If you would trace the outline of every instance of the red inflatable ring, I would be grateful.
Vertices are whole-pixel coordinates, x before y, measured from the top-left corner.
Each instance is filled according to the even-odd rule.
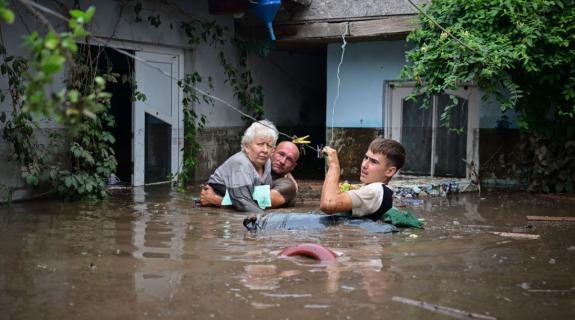
[[[310,243],[302,243],[304,244],[299,244],[288,247],[281,251],[279,255],[283,257],[287,257],[297,255],[305,256],[316,259],[322,262],[328,262],[335,261],[337,257],[336,253],[320,244]]]

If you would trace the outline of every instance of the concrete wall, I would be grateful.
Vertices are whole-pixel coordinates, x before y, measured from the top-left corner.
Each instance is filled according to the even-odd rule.
[[[360,168],[366,149],[370,142],[378,136],[382,134],[381,131],[375,128],[334,128],[333,133],[334,138],[331,146],[338,151],[338,157],[341,167],[341,174],[340,179],[356,182],[359,182],[360,172]],[[328,140],[331,135],[331,130],[328,134]]]
[[[21,175],[20,165],[15,160],[13,151],[0,134],[0,169],[0,203],[11,199],[15,200],[34,197],[42,194],[47,190],[37,189],[32,189],[27,187]],[[26,57],[28,52],[24,44],[23,36],[29,33],[30,30],[42,30],[43,26],[34,19],[20,6],[16,3],[16,23],[9,25],[2,22],[2,33],[4,45],[8,56],[22,56]],[[50,134],[63,134],[65,131],[64,127],[48,119],[38,119],[39,128],[34,130],[40,144],[45,146],[48,142],[47,137]],[[0,76],[0,89],[6,97],[4,101],[0,104],[0,113],[4,111],[7,115],[11,113],[12,107],[9,91],[8,76]],[[60,86],[64,79],[64,74],[54,77],[54,83],[56,87]],[[54,161],[65,161],[61,156],[61,149],[54,156]],[[55,28],[64,24],[52,18]],[[4,124],[0,122],[0,132],[4,130]],[[53,150],[58,148],[49,147]]]
[[[417,12],[406,0],[364,0],[360,1],[354,0],[313,0],[309,6],[305,8],[300,5],[293,5],[289,6],[284,4],[285,9],[278,13],[277,21],[281,22],[285,20],[290,21],[333,20],[350,19],[366,19],[389,15],[413,14]],[[426,0],[414,0],[413,2],[419,6],[430,1]]]
[[[383,41],[377,42],[347,43],[344,56],[339,75],[340,79],[339,95],[333,116],[333,127],[360,128],[381,128],[385,122],[383,110],[385,93],[384,82],[388,80],[397,80],[402,67],[405,63],[405,52],[407,48],[405,41]],[[332,127],[332,115],[333,103],[337,95],[337,70],[341,57],[341,44],[329,44],[327,56],[327,84],[326,127]]]
[[[399,73],[406,62],[405,53],[410,47],[404,40],[391,41],[347,43],[343,60],[340,70],[340,83],[339,94],[333,118],[333,127],[362,128],[381,128],[385,122],[385,116],[383,112],[386,92],[384,84],[385,80],[399,80]],[[326,126],[331,128],[333,103],[337,94],[337,68],[341,58],[341,43],[328,45],[327,62],[327,85]],[[480,119],[480,128],[495,128],[503,113],[494,99],[481,100]],[[513,110],[505,113],[513,127],[516,122],[516,116]]]

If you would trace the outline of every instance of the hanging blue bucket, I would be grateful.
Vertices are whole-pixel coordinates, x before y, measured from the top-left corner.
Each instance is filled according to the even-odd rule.
[[[281,4],[281,0],[250,0],[251,4],[251,8],[254,14],[260,18],[267,26],[271,40],[276,40],[275,35],[273,29],[272,22]]]

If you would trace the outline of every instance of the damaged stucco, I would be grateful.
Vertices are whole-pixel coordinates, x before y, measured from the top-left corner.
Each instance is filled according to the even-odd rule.
[[[355,182],[359,181],[361,167],[361,163],[369,145],[372,140],[381,135],[381,131],[379,129],[371,128],[333,128],[333,140],[332,137],[332,129],[326,129],[326,141],[331,142],[331,147],[338,151],[338,158],[340,163],[341,173],[341,180],[347,180]]]
[[[380,0],[366,0],[362,1],[352,0],[314,0],[307,6],[301,8],[301,6],[288,10],[279,12],[276,22],[281,23],[287,21],[336,20],[370,19],[370,18],[391,15],[398,15],[415,14],[416,10],[405,0],[392,0],[388,1]],[[418,5],[429,2],[425,0],[414,0],[414,3]]]

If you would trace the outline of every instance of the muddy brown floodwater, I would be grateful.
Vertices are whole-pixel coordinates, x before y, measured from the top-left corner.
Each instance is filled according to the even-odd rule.
[[[473,317],[483,319],[575,319],[575,222],[526,222],[525,215],[575,216],[574,202],[550,201],[522,193],[467,194],[425,201],[422,207],[407,208],[427,222],[425,230],[406,230],[394,235],[369,234],[361,229],[339,226],[322,231],[260,233],[255,235],[244,232],[243,215],[224,209],[195,208],[193,198],[197,193],[176,193],[163,186],[117,193],[111,200],[97,204],[75,203],[47,200],[0,206],[0,319],[393,319],[441,319]],[[305,242],[320,243],[343,254],[334,265],[321,265],[307,258],[279,259],[276,252],[290,245]],[[538,234],[540,239],[520,239],[504,237],[493,232]],[[292,209],[301,212],[316,210],[317,205]]]

